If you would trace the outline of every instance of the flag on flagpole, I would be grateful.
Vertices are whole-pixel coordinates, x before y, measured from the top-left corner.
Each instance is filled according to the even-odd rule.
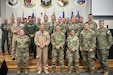
[[[33,11],[32,14],[32,18],[36,17],[35,16]]]
[[[78,10],[77,14],[78,18],[80,18],[80,14]]]
[[[63,10],[62,14],[62,18],[65,18],[65,12]]]
[[[70,19],[71,21],[74,16],[73,11],[71,11],[71,17]]]

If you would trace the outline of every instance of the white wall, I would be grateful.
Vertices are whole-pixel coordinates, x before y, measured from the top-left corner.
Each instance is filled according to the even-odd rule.
[[[19,17],[17,16],[22,17],[22,11],[24,11],[24,16],[27,17],[32,14],[33,10],[34,12],[36,17],[41,17],[41,13],[42,11],[43,15],[46,10],[46,14],[49,16],[49,20],[50,20],[50,16],[52,15],[54,9],[55,9],[56,17],[59,18],[57,17],[62,16],[62,12],[64,8],[65,16],[65,17],[69,17],[70,19],[71,13],[72,9],[74,13],[74,15],[76,15],[78,10],[80,11],[80,15],[84,17],[86,21],[87,17],[88,12],[89,14],[89,8],[88,10],[89,6],[90,0],[87,0],[87,4],[83,6],[78,6],[74,4],[74,1],[76,0],[67,0],[69,1],[69,5],[65,7],[62,7],[58,6],[57,1],[58,0],[52,0],[52,6],[49,8],[45,9],[40,6],[41,3],[39,2],[42,0],[33,0],[37,2],[35,2],[36,5],[32,8],[28,8],[24,7],[23,3],[24,5],[23,1],[24,3],[24,0],[18,0],[20,1],[20,5],[16,8],[12,9],[11,7],[6,6],[6,16],[9,18],[11,15],[13,10],[14,12],[15,17]]]
[[[12,9],[11,7],[7,6],[6,1],[8,0],[1,0],[1,5],[0,3],[1,7],[1,19],[2,21],[0,22],[3,22],[3,18],[6,17],[9,19],[12,14],[12,10],[13,12],[15,17],[22,17],[22,10],[24,13],[24,17],[29,17],[27,16],[32,15],[33,10],[34,12],[36,17],[40,17],[42,18],[43,21],[43,17],[41,17],[41,13],[42,12],[44,16],[45,9],[40,6],[41,3],[39,2],[42,0],[34,0],[36,5],[32,8],[28,8],[24,7],[23,2],[25,0],[18,0],[20,1],[20,5],[16,8]],[[87,16],[90,12],[91,14],[91,0],[86,0],[87,2],[87,4],[83,6],[78,6],[74,4],[74,1],[76,0],[67,0],[69,1],[69,5],[65,7],[62,7],[58,6],[57,1],[58,0],[52,0],[52,5],[51,7],[46,9],[46,13],[49,17],[49,21],[50,21],[50,17],[52,14],[54,9],[55,9],[55,13],[57,18],[60,16],[62,16],[62,12],[64,8],[65,16],[65,17],[69,17],[70,19],[72,9],[74,13],[74,15],[76,15],[78,10],[79,10],[81,16],[83,16],[85,21],[87,21]],[[109,28],[112,29],[113,29],[113,17],[108,18],[104,17],[99,17],[95,18],[94,16],[94,22],[95,20],[98,24],[98,20],[100,19],[104,19],[105,21],[105,25],[109,25]],[[0,33],[0,38],[1,36],[1,31]]]

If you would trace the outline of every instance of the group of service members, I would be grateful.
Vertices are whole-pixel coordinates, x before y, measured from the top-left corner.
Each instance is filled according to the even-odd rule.
[[[15,23],[15,18],[13,17],[10,18],[11,22],[9,24],[7,18],[4,18],[4,22],[5,23],[1,24],[2,36],[2,42],[1,40],[2,45],[2,47],[1,45],[3,55],[5,55],[5,50],[4,45],[5,47],[5,41],[7,41],[7,46],[8,54],[11,54],[12,58],[12,60],[17,60],[17,74],[21,74],[22,62],[24,63],[25,73],[26,74],[28,74],[28,60],[30,55],[34,55],[35,56],[33,57],[38,59],[37,66],[37,74],[41,74],[43,68],[46,74],[49,74],[48,69],[48,57],[51,58],[52,58],[52,73],[55,73],[57,57],[58,57],[61,69],[61,71],[64,75],[64,67],[65,69],[64,62],[64,57],[67,57],[68,61],[68,69],[70,70],[67,72],[71,74],[72,72],[73,66],[74,68],[76,73],[79,74],[79,62],[80,54],[79,56],[80,52],[84,62],[85,71],[89,71],[90,73],[90,75],[94,75],[95,68],[94,65],[95,54],[97,54],[98,59],[100,64],[101,69],[97,72],[104,72],[104,75],[108,75],[109,73],[108,65],[107,61],[109,54],[109,50],[111,46],[113,43],[113,41],[111,33],[108,29],[104,27],[104,20],[99,20],[99,28],[97,28],[97,26],[96,22],[93,21],[93,16],[94,15],[90,14],[88,16],[88,21],[84,23],[84,21],[83,17],[74,16],[71,20],[70,22],[69,18],[63,18],[59,17],[57,22],[55,15],[52,15],[51,18],[51,22],[48,22],[48,17],[46,14],[44,17],[44,22],[41,23],[41,19],[39,16],[36,20],[36,17],[32,18],[31,16],[28,16],[28,20],[27,18],[25,18],[22,20],[19,16],[16,20],[16,22]],[[37,23],[36,21],[37,19]],[[74,63],[74,67],[73,65]]]

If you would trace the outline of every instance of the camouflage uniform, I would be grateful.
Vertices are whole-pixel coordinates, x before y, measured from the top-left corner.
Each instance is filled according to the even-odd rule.
[[[15,23],[10,22],[8,26],[8,39],[9,49],[11,52],[12,48],[12,43],[13,33],[11,31],[11,26]]]
[[[69,36],[67,39],[67,43],[68,47],[67,51],[68,61],[68,66],[71,71],[72,69],[73,63],[72,65],[73,59],[75,61],[74,66],[75,64],[75,69],[78,70],[79,68],[79,41],[78,37],[74,35],[75,36]],[[73,52],[72,50],[74,47],[75,51]]]
[[[107,47],[110,48],[113,42],[111,41],[113,41],[112,38],[111,32],[106,28],[102,28],[101,30],[100,27],[97,31],[97,54],[99,62],[101,66],[101,69],[104,71],[108,71],[108,65],[107,61],[109,54],[109,50],[106,50]]]
[[[67,31],[68,31],[67,35],[69,36],[69,31],[72,29],[74,29],[76,33],[77,36],[79,36],[79,32],[80,32],[79,28],[77,24],[70,24]]]
[[[95,67],[94,69],[94,61],[95,55],[94,50],[96,42],[96,38],[95,33],[94,31],[90,29],[88,30],[83,29],[80,34],[80,38],[79,36],[80,40],[80,48],[82,48],[82,50],[81,54],[84,61],[84,65],[87,70],[89,69],[90,71],[94,71]],[[88,51],[91,49],[93,49],[93,51],[91,52]]]
[[[96,22],[92,21],[88,21],[89,25],[90,23],[90,28],[95,31],[97,30],[97,26]]]
[[[22,66],[22,61],[24,64],[24,68],[27,69],[28,69],[28,65],[29,53],[29,48],[30,40],[28,36],[26,35],[22,36],[17,36],[15,40],[14,39],[15,43],[16,47],[15,45],[16,49],[16,53],[17,63],[17,69],[20,70],[21,70]]]
[[[45,31],[49,32],[50,35],[52,32],[52,28],[51,30],[50,23],[48,22],[43,22],[42,25],[44,25],[45,29]]]
[[[64,49],[63,51],[65,42],[65,36],[63,32],[54,32],[51,36],[52,50],[52,67],[55,68],[56,68],[56,64],[57,56],[59,57],[60,66],[63,70],[64,66]],[[59,45],[60,47],[61,48],[57,50],[56,47],[57,46]]]
[[[83,30],[84,23],[78,23],[78,25],[80,32]]]

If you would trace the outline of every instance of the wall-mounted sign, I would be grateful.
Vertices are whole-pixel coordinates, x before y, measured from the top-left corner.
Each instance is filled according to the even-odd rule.
[[[8,6],[12,8],[14,8],[18,7],[19,3],[20,4],[19,0],[8,0],[6,1]]]
[[[40,3],[41,7],[46,8],[48,8],[52,6],[52,0],[41,0],[41,5]]]
[[[31,8],[35,6],[35,0],[24,0],[24,6],[27,8]]]
[[[63,7],[68,5],[69,4],[68,0],[58,0],[57,3],[59,6]]]

